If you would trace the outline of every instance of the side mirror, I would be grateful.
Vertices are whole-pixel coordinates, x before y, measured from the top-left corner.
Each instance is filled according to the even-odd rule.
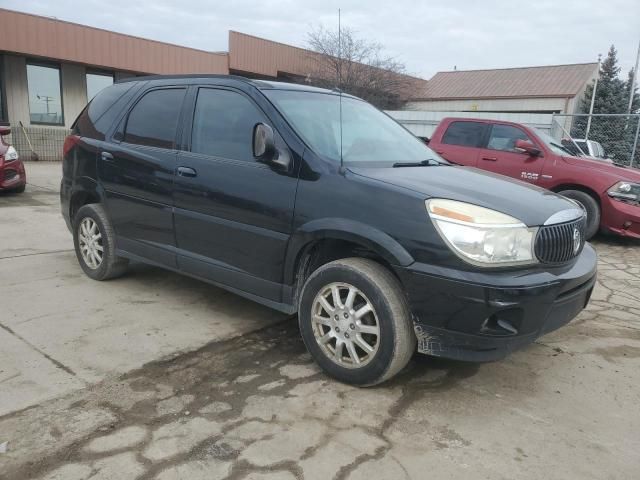
[[[530,155],[536,157],[541,155],[541,150],[535,146],[532,142],[520,139],[517,139],[514,147],[516,151]]]
[[[5,136],[10,134],[11,132],[11,128],[8,126],[0,126],[0,136]]]
[[[253,155],[257,160],[271,165],[281,170],[288,170],[290,163],[290,156],[287,152],[277,148],[275,144],[275,137],[273,129],[269,126],[262,123],[255,124],[253,135]]]

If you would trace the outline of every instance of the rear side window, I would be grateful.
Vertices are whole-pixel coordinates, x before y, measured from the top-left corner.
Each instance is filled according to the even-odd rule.
[[[136,104],[130,112],[126,125],[124,136],[124,142],[135,144],[169,149],[173,148],[180,113],[186,89],[175,89],[166,89],[154,90],[147,93]]]
[[[515,142],[518,140],[530,141],[527,135],[520,129],[515,126],[495,124],[492,125],[491,134],[487,146],[488,149],[513,152],[516,152],[515,147]]]
[[[447,129],[443,137],[442,143],[446,144],[473,147],[481,147],[487,126],[486,124],[478,122],[457,121],[451,123]]]
[[[105,125],[97,126],[98,122],[111,110],[118,101],[130,91],[134,84],[132,81],[127,83],[115,84],[99,92],[89,103],[75,121],[72,127],[74,134],[95,138],[104,139],[104,129],[111,125]]]
[[[232,91],[204,88],[200,88],[197,98],[193,121],[191,151],[197,153],[237,160],[250,161],[254,160],[252,148],[253,129],[257,123],[266,122],[264,115],[250,100],[241,94]]]

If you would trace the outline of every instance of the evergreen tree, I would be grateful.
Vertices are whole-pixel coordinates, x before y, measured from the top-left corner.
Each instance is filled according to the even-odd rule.
[[[617,51],[612,44],[605,59],[601,64],[593,113],[601,114],[626,113],[625,92],[627,89],[626,84],[619,78],[620,68],[618,64]],[[584,97],[582,99],[580,107],[580,113],[589,113],[591,98],[593,94],[594,82],[587,86]]]
[[[631,113],[640,113],[640,94],[638,94],[638,79],[636,79],[636,84],[634,88],[634,95],[631,109]],[[627,99],[627,103],[631,91],[631,87],[633,80],[634,69],[632,68],[628,74],[627,82],[625,84],[625,96]]]
[[[593,110],[593,114],[624,114],[627,110],[630,86],[630,82],[622,80],[619,76],[621,69],[618,65],[617,49],[612,45],[609,50],[607,56],[601,64]],[[624,117],[593,117],[589,133],[589,139],[599,142],[604,148],[608,155],[617,162],[629,164],[636,124],[636,119],[629,125],[629,119]],[[587,117],[577,117],[574,122],[571,134],[575,138],[585,138],[587,122]],[[590,106],[595,82],[587,86],[584,96],[579,106],[579,113],[589,113]]]

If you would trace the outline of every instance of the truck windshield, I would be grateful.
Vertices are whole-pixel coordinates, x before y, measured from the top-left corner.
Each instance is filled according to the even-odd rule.
[[[332,161],[346,165],[361,166],[391,166],[398,162],[417,163],[433,160],[445,164],[447,163],[421,141],[389,117],[366,102],[351,97],[334,94],[303,91],[277,90],[267,90],[263,92],[283,115],[293,128],[314,152]]]
[[[586,141],[574,140],[575,144],[576,144],[583,154],[588,156],[590,154],[589,151],[588,146]]]
[[[532,128],[540,139],[542,141],[546,144],[548,148],[556,154],[561,155],[575,155],[571,151],[562,145],[561,141],[558,141],[545,132],[537,128],[533,127]]]

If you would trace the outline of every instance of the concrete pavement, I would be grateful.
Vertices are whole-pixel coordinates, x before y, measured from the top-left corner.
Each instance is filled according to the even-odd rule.
[[[57,201],[29,187],[23,203],[0,196],[0,306],[0,444],[8,441],[8,451],[0,454],[0,479],[94,480],[99,479],[421,479],[425,478],[524,479],[636,479],[640,468],[640,249],[637,243],[607,238],[598,239],[599,279],[590,305],[575,321],[500,362],[478,365],[416,356],[401,376],[377,388],[355,389],[324,377],[305,352],[295,322],[214,287],[141,265],[125,278],[99,284],[83,276],[70,249],[70,237],[57,212]],[[53,166],[27,165],[33,181]],[[30,213],[42,209],[38,222],[29,221]],[[4,227],[27,216],[21,227]]]
[[[285,319],[283,315],[201,282],[144,265],[133,265],[130,274],[116,281],[95,283],[84,275],[76,260],[71,236],[59,212],[60,163],[27,163],[28,187],[24,194],[0,194],[0,285],[2,289],[0,305],[0,378],[0,415],[6,414],[140,366],[147,362],[183,351],[192,350],[212,341],[227,339]]]

